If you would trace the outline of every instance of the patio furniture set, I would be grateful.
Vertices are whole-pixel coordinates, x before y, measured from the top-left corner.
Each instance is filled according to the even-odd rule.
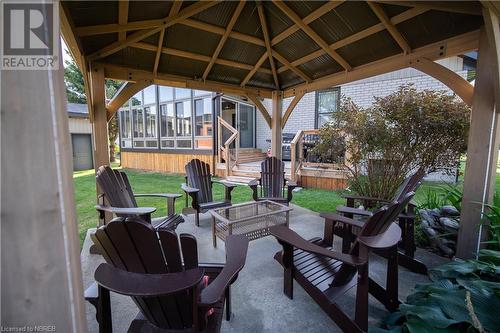
[[[217,237],[225,242],[226,264],[211,264],[199,263],[196,237],[189,234],[177,234],[175,230],[178,224],[184,222],[184,218],[174,213],[174,203],[180,194],[134,194],[125,173],[105,166],[98,168],[97,181],[104,194],[96,207],[102,220],[108,212],[115,214],[116,218],[98,228],[92,238],[96,250],[107,262],[100,265],[95,272],[95,282],[85,291],[85,298],[96,307],[96,317],[101,332],[112,332],[110,291],[132,297],[140,311],[129,327],[129,332],[219,332],[225,308],[227,321],[231,316],[230,289],[245,263],[249,241],[269,235],[273,235],[284,248],[273,256],[284,269],[284,294],[293,299],[293,280],[297,281],[312,298],[344,332],[365,332],[368,328],[368,294],[372,295],[391,312],[398,308],[398,258],[405,256],[412,259],[414,247],[406,238],[413,230],[413,213],[410,202],[424,175],[420,170],[405,180],[392,200],[349,196],[346,205],[337,207],[337,213],[322,213],[325,223],[323,237],[306,240],[289,228],[290,201],[295,184],[284,179],[284,163],[271,156],[262,163],[261,179],[250,182],[254,201],[236,205],[231,205],[231,192],[236,185],[223,181],[213,181],[208,164],[196,159],[186,164],[186,181],[182,188],[191,201],[195,216],[195,225],[199,226],[199,214],[207,211],[211,213],[213,247],[217,246]],[[369,252],[375,253],[387,259],[387,274],[385,288],[369,277]],[[150,217],[156,208],[138,207],[135,197],[151,196],[167,198],[168,216],[157,218]],[[355,316],[351,318],[335,302],[352,288],[356,288]],[[225,186],[225,198],[221,201],[214,200],[212,188],[216,182]],[[353,207],[356,200],[363,202],[365,207],[376,207],[376,202],[384,206],[371,211]],[[342,251],[334,250],[333,235],[342,238]],[[409,259],[400,263],[412,263]]]

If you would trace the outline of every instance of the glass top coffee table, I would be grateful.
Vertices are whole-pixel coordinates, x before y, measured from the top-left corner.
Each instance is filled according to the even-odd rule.
[[[267,200],[239,204],[227,207],[210,210],[212,217],[212,232],[213,246],[216,247],[217,243],[217,237],[223,240],[229,235],[234,234],[243,234],[250,240],[257,239],[269,235],[269,228],[278,225],[284,225],[288,226],[289,222],[289,212],[293,209],[287,206]]]

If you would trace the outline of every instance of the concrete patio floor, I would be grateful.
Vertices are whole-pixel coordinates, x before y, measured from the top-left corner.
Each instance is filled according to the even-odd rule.
[[[222,332],[254,333],[263,332],[341,332],[335,324],[306,293],[299,285],[295,283],[293,300],[288,299],[282,292],[283,284],[283,272],[280,266],[273,258],[274,253],[282,249],[274,237],[269,236],[250,242],[245,266],[232,288],[233,315],[230,322],[223,321]],[[209,214],[204,214],[197,229],[194,225],[193,216],[186,216],[186,222],[178,226],[178,233],[191,233],[197,238],[200,262],[225,262],[224,242],[218,240],[218,248],[212,248],[210,220]],[[290,228],[306,238],[322,236],[323,228],[323,221],[318,214],[303,208],[293,205],[293,210],[290,216]],[[125,332],[139,310],[129,297],[112,294],[113,332]],[[104,260],[98,255],[89,255],[89,248],[92,243],[88,234],[94,230],[89,230],[81,253],[84,287],[88,287],[92,283],[94,270]],[[400,267],[399,274],[399,300],[405,300],[415,284],[429,282],[427,276],[413,273]],[[370,276],[377,281],[383,282],[385,278],[385,260],[373,254],[370,260]],[[388,313],[383,306],[370,296],[369,325],[377,325],[384,316]],[[431,253],[418,249],[417,254],[418,258],[431,267],[447,261],[445,259]],[[350,290],[340,304],[348,313],[353,313],[355,298],[355,290]],[[87,319],[90,332],[98,332],[94,308],[87,303]]]

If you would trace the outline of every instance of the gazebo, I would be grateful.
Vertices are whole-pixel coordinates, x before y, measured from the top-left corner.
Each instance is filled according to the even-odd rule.
[[[271,153],[279,158],[281,151],[281,131],[299,101],[305,93],[408,67],[413,67],[441,81],[456,93],[472,110],[457,257],[466,258],[473,256],[483,235],[479,226],[485,203],[490,203],[493,197],[500,136],[496,111],[500,104],[500,4],[493,1],[371,1],[361,2],[339,1],[147,1],[96,2],[92,1],[64,1],[59,3],[59,19],[61,34],[83,75],[93,130],[94,163],[96,167],[109,164],[107,123],[122,105],[137,92],[152,84],[199,89],[245,96],[254,102],[272,131]],[[56,326],[58,331],[85,332],[83,292],[71,174],[70,146],[65,111],[66,97],[61,69],[52,71],[2,71],[2,145],[3,151],[2,248],[3,256],[2,287],[4,303],[2,313],[13,326],[26,318]],[[478,49],[478,62],[475,86],[434,61]],[[105,78],[127,82],[110,101],[106,101],[104,88]],[[266,110],[261,98],[272,98],[272,110]],[[282,110],[282,99],[292,97],[292,101],[286,110]]]

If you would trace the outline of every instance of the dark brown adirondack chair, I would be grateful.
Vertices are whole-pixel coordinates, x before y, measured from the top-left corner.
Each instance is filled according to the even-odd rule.
[[[401,235],[401,230],[398,225],[393,222],[413,196],[413,192],[408,194],[402,202],[395,202],[383,207],[378,210],[364,223],[338,215],[332,220],[334,224],[339,223],[351,225],[362,228],[349,253],[343,253],[333,250],[331,239],[331,227],[326,225],[324,238],[314,238],[308,241],[304,239],[292,230],[281,226],[272,227],[269,232],[275,236],[283,247],[282,251],[276,253],[275,258],[284,268],[284,293],[293,300],[293,278],[297,281],[335,323],[345,332],[366,332],[368,327],[368,298],[369,292],[390,311],[394,311],[399,305],[398,294],[398,276],[396,247]],[[376,250],[386,252],[387,262],[387,280],[385,289],[369,277],[369,253]],[[353,319],[341,309],[337,302],[349,290],[356,286],[356,296],[355,315]]]
[[[358,216],[364,218],[368,217],[373,213],[369,210],[379,205],[387,204],[392,201],[401,201],[407,193],[416,191],[421,184],[426,171],[419,169],[413,174],[406,178],[399,187],[392,200],[364,196],[352,195],[344,195],[347,201],[346,206],[337,206],[336,209],[337,212],[351,218]],[[416,249],[414,233],[415,213],[415,205],[410,202],[400,215],[398,219],[398,223],[402,230],[402,238],[398,245],[400,250],[398,252],[399,260],[399,264],[414,272],[423,274],[427,274],[427,267],[421,262],[417,260],[414,256]],[[351,234],[351,237],[344,237],[344,249],[350,248],[350,244],[356,236]],[[336,229],[335,233],[340,236],[346,235],[346,230],[342,230]],[[365,207],[362,209],[354,207],[359,203]]]
[[[287,205],[292,200],[293,190],[297,185],[297,184],[285,178],[285,171],[284,162],[275,157],[267,157],[261,164],[261,176],[258,180],[254,180],[249,183],[249,185],[253,192],[253,199],[256,201],[265,200],[269,200]],[[258,189],[259,184],[260,186],[260,194],[259,196]],[[285,186],[286,188],[286,197],[285,194]]]
[[[100,204],[95,206],[100,215],[100,219],[104,221],[105,212],[109,212],[121,217],[139,216],[146,221],[151,223],[154,228],[175,229],[179,223],[185,222],[183,217],[175,213],[175,199],[182,196],[178,194],[159,193],[155,194],[134,194],[126,174],[118,170],[114,170],[107,166],[100,166],[97,171],[96,180],[99,186],[104,193],[99,199]],[[156,197],[165,198],[167,202],[167,216],[155,218],[151,218],[151,214],[157,210],[153,207],[138,207],[135,197]],[[105,205],[106,201],[110,205]]]
[[[195,237],[189,234],[182,234],[178,237],[174,230],[156,230],[149,224],[138,218],[116,218],[104,226],[100,227],[91,238],[107,261],[98,267],[95,273],[96,282],[85,293],[86,299],[96,307],[98,320],[101,332],[112,332],[110,298],[109,291],[132,297],[140,311],[127,332],[219,332],[223,313],[224,304],[226,304],[226,320],[230,320],[230,286],[236,279],[238,274],[245,264],[248,241],[246,237],[239,235],[232,235],[226,238],[226,264],[198,264],[197,242]]]
[[[208,164],[197,159],[194,159],[185,165],[186,175],[186,183],[181,185],[182,190],[186,193],[186,208],[188,202],[187,198],[188,194],[192,200],[192,208],[196,211],[195,216],[195,222],[196,226],[199,226],[199,214],[207,211],[211,209],[231,206],[231,192],[237,185],[224,181],[218,181],[212,180],[212,176],[210,172],[210,168]],[[225,188],[225,198],[221,201],[215,201],[213,197],[213,183],[222,184]]]

